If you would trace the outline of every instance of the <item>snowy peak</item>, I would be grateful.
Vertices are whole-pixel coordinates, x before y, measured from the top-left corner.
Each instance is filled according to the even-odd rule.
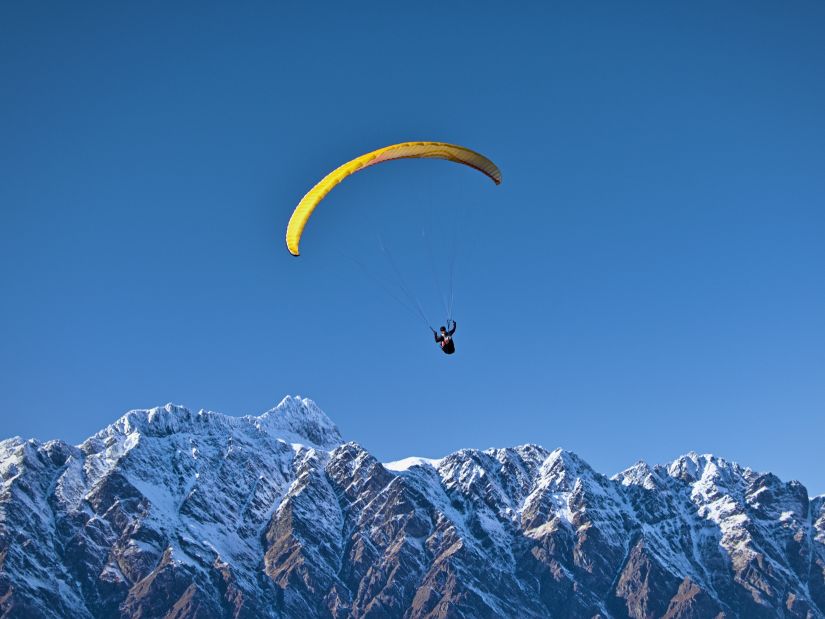
[[[337,427],[327,415],[317,406],[315,402],[307,398],[287,396],[274,408],[264,413],[254,421],[258,427],[275,436],[289,442],[299,443],[322,449],[330,450],[344,442]]]
[[[691,484],[696,482],[725,484],[734,482],[749,474],[749,470],[743,469],[737,464],[715,456],[711,454],[698,454],[694,452],[690,452],[673,461],[667,468],[668,474],[672,477]]]
[[[542,464],[540,470],[540,474],[547,487],[562,491],[568,491],[572,490],[577,481],[597,475],[588,464],[573,452],[557,448],[550,453]]]
[[[231,436],[235,433],[254,430],[288,443],[298,443],[309,447],[329,450],[343,442],[339,430],[326,414],[310,399],[287,396],[275,407],[258,416],[233,417],[214,412],[202,410],[194,412],[185,407],[169,403],[161,407],[130,410],[114,423],[100,431],[81,445],[81,449],[87,454],[98,453],[119,443],[126,451],[138,443],[141,437],[161,438],[184,434],[203,435],[213,433]]]
[[[637,463],[612,477],[613,480],[618,481],[624,486],[635,485],[643,487],[646,489],[651,490],[660,486],[659,470],[652,467],[643,461],[638,461]]]

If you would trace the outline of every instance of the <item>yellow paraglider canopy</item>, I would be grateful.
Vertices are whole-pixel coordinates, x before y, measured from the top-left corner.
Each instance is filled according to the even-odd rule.
[[[477,169],[489,177],[497,184],[501,184],[501,172],[495,164],[481,154],[461,146],[440,142],[406,142],[384,147],[360,156],[342,165],[327,175],[308,192],[299,203],[291,216],[286,233],[286,242],[291,255],[299,256],[299,243],[307,221],[316,207],[332,189],[350,175],[364,168],[386,161],[404,158],[438,158],[463,164]]]

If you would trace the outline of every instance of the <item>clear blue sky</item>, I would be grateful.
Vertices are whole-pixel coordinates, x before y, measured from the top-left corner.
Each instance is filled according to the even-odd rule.
[[[232,414],[259,413],[290,393],[313,397],[344,431],[384,460],[530,442],[574,450],[608,474],[642,459],[661,463],[689,450],[710,451],[825,492],[825,8],[823,2],[655,2],[622,3],[299,3],[4,3],[0,9],[0,338],[0,434],[79,441],[128,409],[173,402]],[[449,140],[486,153],[501,166],[505,182],[498,188],[473,170],[438,161],[402,161],[379,166],[349,180],[326,199],[310,222],[298,260],[288,255],[282,237],[291,210],[306,190],[337,164],[373,148],[410,139]],[[346,258],[357,254],[386,283],[394,282],[375,238],[380,231],[435,323],[444,322],[420,230],[425,225],[457,231],[456,308],[458,353],[450,359],[436,349],[427,330]],[[435,234],[436,263],[444,266],[449,243]]]

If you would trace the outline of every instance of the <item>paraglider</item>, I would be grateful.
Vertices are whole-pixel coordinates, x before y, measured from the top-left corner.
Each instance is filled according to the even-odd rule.
[[[497,185],[501,183],[501,172],[495,164],[481,154],[461,146],[440,142],[405,142],[381,148],[358,157],[342,165],[327,175],[311,189],[301,200],[290,217],[286,234],[287,248],[293,256],[299,256],[299,245],[306,223],[317,206],[331,190],[349,176],[364,168],[390,160],[406,158],[437,158],[463,164],[479,170],[493,180]]]
[[[456,322],[452,320],[448,320],[448,326],[452,324],[451,328],[443,326],[440,327],[440,334],[433,329],[432,330],[435,337],[435,342],[440,344],[442,350],[445,354],[452,355],[455,351],[455,346],[452,337],[456,329]]]
[[[441,142],[430,142],[420,141],[399,143],[381,148],[362,155],[340,166],[328,174],[306,193],[292,213],[286,231],[286,244],[289,251],[293,256],[299,256],[299,246],[306,224],[317,206],[336,186],[349,176],[363,169],[386,161],[409,158],[436,158],[462,164],[477,169],[491,179],[496,185],[500,184],[502,179],[500,170],[493,162],[483,155],[462,146]],[[452,355],[455,351],[455,345],[452,337],[456,329],[456,322],[451,318],[452,308],[452,264],[450,272],[450,304],[444,303],[448,318],[446,327],[442,326],[439,333],[432,328],[417,298],[410,291],[388,251],[382,243],[382,248],[399,280],[399,287],[408,298],[408,303],[402,303],[408,310],[416,312],[433,332],[435,339],[445,354]]]

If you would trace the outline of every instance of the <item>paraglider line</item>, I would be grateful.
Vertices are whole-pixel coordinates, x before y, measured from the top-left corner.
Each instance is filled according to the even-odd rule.
[[[413,303],[417,309],[419,314],[427,325],[432,328],[420,302],[416,296],[412,294],[392,256],[385,246],[385,245],[379,233],[379,243],[383,252],[387,258],[390,265],[398,279],[399,286],[402,290]]]
[[[421,317],[418,311],[400,298],[376,276],[367,269],[364,264],[352,256],[342,252],[338,252],[343,256],[349,259],[354,263],[372,280],[394,300],[403,308],[417,318]],[[428,328],[430,325],[426,320]]]
[[[429,257],[430,265],[432,274],[439,298],[442,302],[447,318],[450,318],[450,312],[447,301],[447,297],[443,294],[438,277],[433,253],[431,244],[424,227],[422,227],[422,236],[425,240]]]

